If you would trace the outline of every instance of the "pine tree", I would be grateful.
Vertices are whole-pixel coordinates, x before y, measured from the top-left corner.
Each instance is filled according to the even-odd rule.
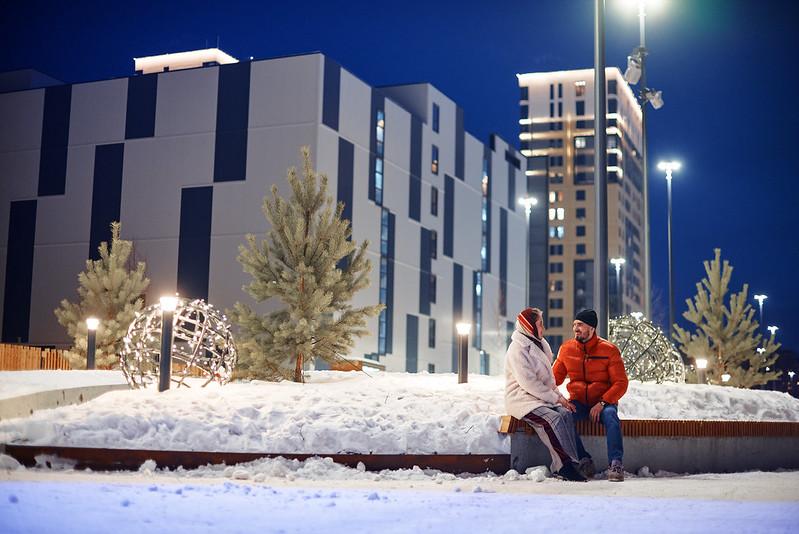
[[[84,368],[86,364],[87,342],[86,318],[93,316],[101,320],[96,335],[96,364],[98,368],[112,368],[118,364],[118,355],[122,347],[122,341],[130,324],[144,305],[143,294],[150,282],[145,276],[145,263],[139,262],[133,271],[130,256],[133,249],[133,242],[120,239],[121,224],[114,221],[111,225],[112,239],[110,249],[107,242],[102,242],[98,248],[101,259],[86,261],[86,270],[78,275],[79,286],[78,290],[79,300],[77,304],[64,299],[54,312],[60,324],[66,328],[68,334],[73,340],[73,348],[66,354],[73,368]]]
[[[733,268],[727,260],[721,261],[721,249],[715,249],[715,259],[704,262],[706,277],[697,285],[697,295],[692,299],[686,299],[688,310],[682,314],[684,318],[696,326],[696,331],[692,334],[676,325],[674,337],[682,352],[693,358],[705,358],[708,362],[706,374],[709,383],[722,384],[721,375],[726,372],[731,376],[726,385],[749,388],[779,378],[782,374],[773,368],[779,355],[775,353],[781,345],[774,341],[774,336],[764,340],[758,332],[759,324],[754,318],[754,308],[747,302],[748,284],[744,284],[741,291],[730,295],[728,308],[724,301],[728,291]],[[758,347],[763,349],[762,353],[757,352]]]
[[[301,150],[303,161],[303,178],[299,177],[294,167],[289,169],[287,177],[292,193],[288,201],[279,196],[277,186],[273,185],[270,196],[264,196],[263,212],[271,227],[265,240],[259,243],[254,235],[247,235],[247,246],[240,246],[239,261],[254,280],[243,288],[258,302],[276,298],[285,307],[265,315],[259,315],[245,304],[237,302],[230,314],[240,329],[237,344],[239,348],[239,373],[246,376],[269,379],[292,378],[297,382],[303,382],[303,362],[319,359],[332,363],[342,358],[354,345],[353,337],[366,334],[366,318],[375,315],[382,309],[381,305],[353,308],[350,303],[354,293],[368,286],[371,263],[366,257],[367,241],[357,245],[350,240],[351,230],[349,221],[342,218],[344,206],[340,202],[334,209],[332,198],[327,195],[328,176],[314,172],[309,149],[305,147]]]

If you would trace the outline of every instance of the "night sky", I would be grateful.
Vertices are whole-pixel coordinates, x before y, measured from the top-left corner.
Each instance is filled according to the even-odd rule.
[[[381,1],[183,2],[26,2],[6,1],[0,9],[0,71],[32,67],[68,83],[132,75],[134,57],[216,46],[242,60],[321,51],[372,86],[429,81],[464,108],[466,129],[483,142],[494,132],[518,147],[518,95],[515,73],[586,68],[593,65],[593,0],[474,1]],[[665,107],[649,113],[649,138],[653,308],[655,318],[665,323],[668,302],[665,180],[655,166],[659,159],[679,158],[684,165],[673,181],[673,226],[676,317],[680,316],[704,273],[702,261],[712,259],[715,246],[735,267],[730,288],[735,292],[748,282],[751,296],[760,292],[770,296],[764,306],[766,323],[780,326],[777,338],[787,348],[799,349],[799,328],[792,325],[799,296],[796,271],[799,266],[797,168],[799,137],[791,131],[799,127],[799,71],[798,50],[799,7],[796,2],[771,0],[659,0],[647,16],[648,74],[649,85],[664,92]],[[636,7],[626,0],[607,0],[607,65],[625,66],[628,53],[639,43]]]

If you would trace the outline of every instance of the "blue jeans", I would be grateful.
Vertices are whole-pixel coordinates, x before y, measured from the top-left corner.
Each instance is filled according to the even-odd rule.
[[[622,461],[623,455],[623,440],[620,423],[617,412],[617,405],[608,404],[603,409],[600,415],[600,420],[605,428],[606,440],[608,456],[608,466],[615,460]],[[590,407],[578,401],[571,401],[577,409],[572,418],[575,422],[579,420],[590,419]],[[585,449],[578,433],[575,430],[577,451],[580,459],[592,456]]]

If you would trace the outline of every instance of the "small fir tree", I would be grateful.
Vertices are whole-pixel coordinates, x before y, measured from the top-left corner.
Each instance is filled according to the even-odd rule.
[[[676,325],[674,337],[683,353],[693,358],[705,358],[708,362],[706,376],[709,383],[724,384],[721,377],[726,372],[731,376],[726,385],[749,388],[779,378],[782,374],[774,368],[780,344],[775,342],[773,334],[769,339],[765,339],[758,333],[759,325],[754,318],[754,308],[747,302],[748,284],[744,284],[741,291],[730,295],[728,308],[724,301],[728,291],[733,268],[727,260],[721,261],[721,249],[715,249],[715,259],[703,262],[707,276],[697,285],[697,295],[692,299],[686,299],[688,310],[682,316],[696,327],[695,333],[691,333]],[[762,354],[756,351],[762,347]]]
[[[240,328],[237,344],[239,348],[239,373],[245,376],[269,379],[292,378],[297,382],[303,382],[303,364],[318,358],[331,363],[343,358],[353,346],[355,336],[364,336],[367,317],[376,315],[382,309],[382,305],[353,308],[350,303],[354,293],[368,286],[371,263],[366,257],[367,241],[357,245],[350,240],[351,230],[349,221],[342,218],[344,206],[341,202],[334,209],[332,198],[327,195],[328,176],[314,172],[309,149],[305,147],[301,150],[303,161],[303,178],[299,177],[294,167],[289,169],[287,178],[292,192],[288,202],[279,196],[277,186],[273,185],[270,197],[265,195],[262,210],[271,227],[266,239],[259,243],[254,235],[247,235],[247,246],[240,246],[239,261],[254,280],[244,288],[258,303],[274,298],[282,303],[282,309],[261,316],[245,304],[237,302],[230,314]]]
[[[86,367],[87,343],[87,328],[85,320],[89,317],[100,318],[100,325],[96,333],[96,364],[98,368],[111,368],[118,365],[118,355],[122,347],[122,341],[130,324],[144,305],[143,295],[150,281],[145,276],[145,264],[140,262],[132,269],[131,255],[133,242],[120,239],[120,223],[114,221],[111,225],[112,238],[111,247],[103,241],[98,248],[100,260],[86,260],[86,270],[78,275],[79,286],[78,290],[79,300],[77,304],[64,299],[54,312],[60,324],[66,328],[68,334],[73,340],[73,348],[66,354],[73,369]]]

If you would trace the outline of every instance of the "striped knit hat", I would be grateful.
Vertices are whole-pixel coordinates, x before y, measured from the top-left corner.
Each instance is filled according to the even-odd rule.
[[[541,334],[537,329],[535,324],[540,317],[542,317],[542,311],[537,308],[526,308],[517,315],[516,325],[516,329],[528,336],[536,338],[540,338]]]

